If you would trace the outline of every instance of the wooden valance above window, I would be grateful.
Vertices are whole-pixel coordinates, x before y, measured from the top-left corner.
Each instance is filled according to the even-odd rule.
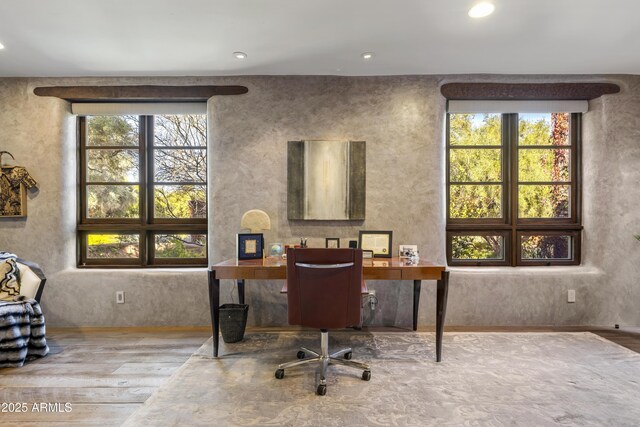
[[[620,93],[620,88],[617,84],[609,83],[448,83],[441,86],[441,94],[449,100],[590,100],[606,94]]]
[[[172,86],[150,85],[132,85],[130,86],[66,86],[38,87],[34,89],[34,94],[38,96],[54,96],[72,102],[193,102],[206,102],[211,96],[228,95],[238,95],[248,93],[248,88],[244,86],[220,86],[216,85],[196,86]]]

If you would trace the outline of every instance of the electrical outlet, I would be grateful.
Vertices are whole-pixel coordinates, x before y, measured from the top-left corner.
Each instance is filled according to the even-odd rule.
[[[117,291],[116,294],[116,302],[119,304],[124,304],[125,302],[125,295],[124,291]]]
[[[575,303],[576,301],[576,294],[575,290],[568,290],[567,295],[567,302],[570,303]]]

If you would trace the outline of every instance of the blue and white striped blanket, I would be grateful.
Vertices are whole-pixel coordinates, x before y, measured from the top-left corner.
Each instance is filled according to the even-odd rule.
[[[45,336],[45,322],[40,305],[34,298],[20,301],[0,301],[0,367],[21,367],[26,360],[45,356],[49,351]]]
[[[17,257],[17,255],[15,254],[3,251],[0,251],[0,261],[2,261],[8,259],[16,259]]]

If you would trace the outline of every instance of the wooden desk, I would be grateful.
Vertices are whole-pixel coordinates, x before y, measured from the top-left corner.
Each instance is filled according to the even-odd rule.
[[[363,272],[365,280],[413,280],[414,291],[413,296],[413,330],[417,330],[418,313],[421,285],[422,280],[437,280],[436,317],[436,360],[441,362],[442,341],[448,293],[448,283],[449,273],[446,268],[421,259],[414,264],[409,263],[407,259],[391,258],[363,259]],[[209,269],[208,282],[213,335],[213,356],[218,357],[219,331],[220,279],[229,279],[236,280],[240,304],[244,304],[244,298],[245,280],[286,280],[286,260],[279,258],[267,258],[255,260],[227,260],[214,265]]]

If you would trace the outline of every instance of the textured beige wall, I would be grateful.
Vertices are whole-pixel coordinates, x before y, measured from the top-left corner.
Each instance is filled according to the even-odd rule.
[[[208,321],[206,269],[176,270],[84,270],[75,268],[76,184],[77,153],[75,119],[67,102],[54,98],[44,98],[33,95],[33,88],[41,85],[90,84],[113,84],[113,80],[103,79],[0,79],[0,86],[0,149],[11,151],[16,157],[18,164],[25,166],[38,182],[38,192],[29,196],[28,207],[28,219],[0,220],[0,250],[7,250],[40,264],[48,277],[42,300],[43,309],[49,326],[162,325],[205,325]],[[115,293],[119,290],[125,290],[126,304],[115,304]],[[160,83],[178,82],[170,79],[156,80]],[[122,84],[132,83],[132,79],[121,79]]]
[[[210,166],[210,242],[212,262],[233,256],[241,213],[255,207],[269,212],[273,229],[265,233],[266,241],[294,242],[298,237],[308,237],[311,245],[322,246],[325,237],[356,238],[360,229],[393,229],[395,252],[399,243],[419,244],[422,256],[444,262],[444,99],[439,95],[438,85],[451,81],[611,81],[621,84],[624,92],[593,101],[584,119],[584,264],[578,267],[536,268],[453,268],[447,320],[449,324],[488,325],[613,324],[640,325],[640,314],[635,306],[640,299],[639,272],[640,244],[632,236],[640,230],[640,118],[640,78],[625,76],[572,76],[556,77],[509,76],[281,77],[224,78],[0,79],[0,148],[12,151],[40,183],[40,193],[30,196],[28,220],[0,220],[0,249],[13,251],[42,264],[50,278],[43,299],[49,325],[174,325],[205,324],[209,322],[205,270],[100,271],[75,270],[75,121],[64,101],[33,96],[32,88],[39,85],[88,84],[243,84],[249,87],[248,95],[212,98],[209,102]],[[286,214],[286,142],[301,139],[350,139],[367,141],[367,220],[358,222],[321,222],[287,221]],[[375,313],[365,310],[366,323],[409,325],[411,313],[411,283],[373,283],[381,301]],[[279,294],[280,282],[254,282],[246,287],[252,325],[286,325],[286,298]],[[423,285],[420,323],[434,323],[434,286],[429,281]],[[223,281],[222,301],[236,299],[231,281]],[[115,305],[115,290],[127,291],[127,304]],[[577,289],[577,304],[566,304],[566,289]]]

